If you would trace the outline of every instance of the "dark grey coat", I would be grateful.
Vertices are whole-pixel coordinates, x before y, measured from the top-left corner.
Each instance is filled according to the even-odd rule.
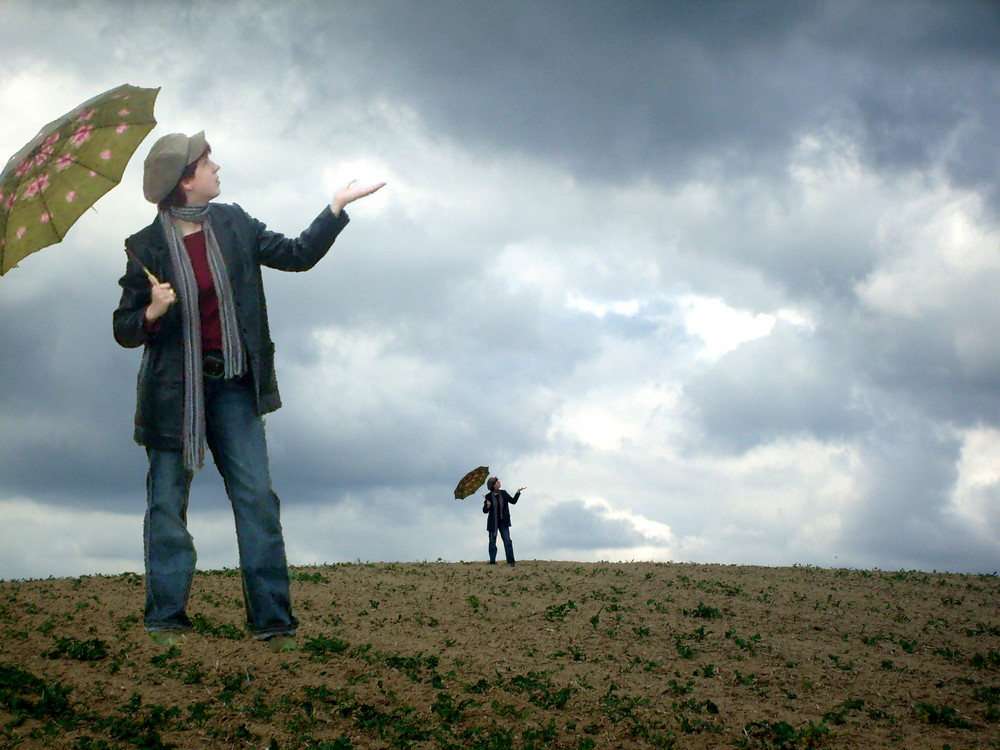
[[[134,438],[138,444],[164,450],[181,450],[184,387],[182,315],[178,305],[173,305],[161,319],[157,332],[149,335],[143,325],[144,312],[151,299],[150,283],[135,257],[161,281],[179,287],[159,216],[151,224],[126,240],[126,248],[135,258],[129,257],[124,276],[118,281],[123,291],[113,318],[114,339],[123,347],[145,347],[137,380],[137,403]],[[260,266],[287,271],[302,271],[310,269],[325,255],[349,219],[345,211],[336,216],[327,207],[298,238],[292,239],[268,230],[263,223],[251,217],[239,205],[209,204],[213,228],[226,263],[240,329],[255,390],[258,414],[265,415],[281,406],[274,366],[274,346],[271,340]]]
[[[499,528],[511,527],[510,505],[516,504],[520,496],[518,491],[513,497],[505,490],[501,489],[500,492],[504,501],[502,504],[502,516],[499,520]],[[484,496],[483,513],[488,514],[487,519],[487,531],[494,532],[498,530],[497,521],[497,515],[491,503],[491,507],[487,507],[487,501],[494,501],[492,492],[488,492]]]

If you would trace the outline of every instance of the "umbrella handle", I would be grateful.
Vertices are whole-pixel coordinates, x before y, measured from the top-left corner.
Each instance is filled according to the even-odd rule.
[[[126,247],[125,250],[128,256],[139,265],[152,285],[157,285],[160,283],[156,276],[137,258],[133,252]]]

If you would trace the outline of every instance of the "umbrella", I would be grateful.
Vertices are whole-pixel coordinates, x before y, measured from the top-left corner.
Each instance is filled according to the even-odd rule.
[[[489,467],[481,466],[469,472],[458,484],[454,492],[455,499],[462,499],[469,496],[482,486],[489,473]]]
[[[153,107],[159,88],[140,88],[126,84],[98,95],[46,126],[24,147],[10,159],[0,175],[0,275],[4,274],[29,254],[61,240],[75,221],[102,196],[118,183],[131,156],[154,126]]]

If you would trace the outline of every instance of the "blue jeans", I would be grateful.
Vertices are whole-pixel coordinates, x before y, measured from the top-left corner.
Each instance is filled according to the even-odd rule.
[[[499,530],[505,549],[506,560],[508,564],[515,564],[512,542],[510,536],[510,527],[501,525]],[[489,555],[491,564],[495,564],[498,549],[496,543],[497,531],[489,531]]]
[[[271,487],[263,423],[256,411],[253,393],[245,382],[205,379],[206,434],[208,446],[223,480],[234,512],[248,630],[256,638],[295,633],[298,623],[291,609],[287,563],[279,513],[279,501]],[[151,631],[167,629],[191,630],[186,610],[196,564],[196,553],[186,518],[192,473],[184,469],[182,452],[147,448],[149,471],[147,477],[147,510],[144,522],[144,549],[146,580],[145,626]]]

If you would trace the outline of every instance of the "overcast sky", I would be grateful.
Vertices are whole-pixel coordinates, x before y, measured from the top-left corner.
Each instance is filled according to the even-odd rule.
[[[116,187],[76,224],[63,242],[29,257],[0,281],[0,579],[141,571],[146,457],[131,438],[140,351],[118,348],[110,329],[125,263],[123,241],[155,216],[141,194],[141,159],[163,133],[205,130],[221,169],[223,195],[278,231],[296,236],[348,180],[389,182],[383,191],[348,208],[352,221],[323,262],[304,275],[264,271],[284,407],[266,418],[273,480],[281,502],[289,562],[485,560],[487,537],[479,496],[455,501],[451,491],[468,469],[487,464],[509,489],[528,486],[513,512],[513,545],[519,559],[668,561],[990,572],[1000,569],[1000,11],[994,2],[319,2],[0,2],[0,163],[23,146],[41,126],[95,94],[123,83],[160,88],[154,128]],[[210,461],[193,483],[190,519],[202,569],[237,566],[232,514]]]

